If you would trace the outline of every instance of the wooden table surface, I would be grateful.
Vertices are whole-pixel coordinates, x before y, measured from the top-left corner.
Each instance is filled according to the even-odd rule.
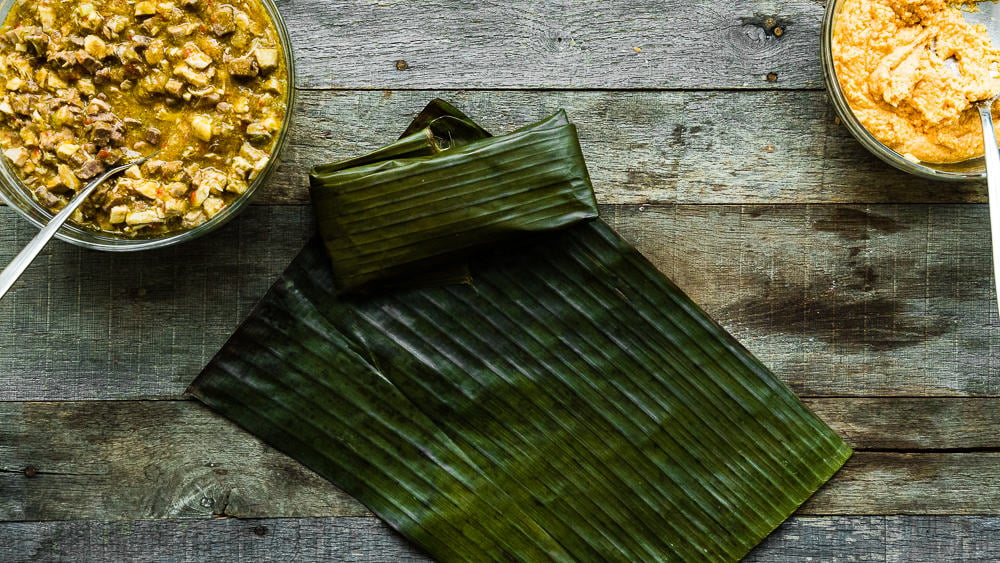
[[[993,288],[985,185],[931,183],[896,172],[867,154],[838,123],[824,93],[818,53],[821,0],[285,0],[278,3],[294,38],[300,85],[294,130],[281,168],[252,208],[218,234],[179,247],[127,256],[84,251],[63,243],[52,243],[0,307],[0,561],[65,559],[326,560],[392,561],[422,556],[349,496],[183,395],[184,390],[295,255],[314,229],[306,191],[306,170],[315,164],[355,155],[388,142],[435,95],[450,100],[496,132],[508,131],[564,108],[577,124],[605,218],[763,360],[858,451],[837,476],[749,557],[752,561],[852,560],[899,561],[987,560],[1000,558],[1000,331]],[[6,263],[34,233],[10,208],[0,207],[0,262]]]

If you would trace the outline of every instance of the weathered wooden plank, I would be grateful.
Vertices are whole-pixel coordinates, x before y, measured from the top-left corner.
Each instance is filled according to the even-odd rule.
[[[363,562],[430,561],[376,518],[308,518],[304,519],[224,519],[199,521],[177,520],[104,522],[90,521],[0,523],[0,558],[9,563],[78,560],[120,561],[133,559],[140,553],[144,560],[169,561],[350,561]],[[798,517],[789,519],[745,558],[745,562],[787,563],[809,561],[881,561],[907,563],[939,563],[943,561],[990,561],[1000,558],[1000,518],[977,516],[912,516]]]
[[[248,518],[266,517],[369,516],[367,509],[321,478],[193,401],[149,401],[145,402],[0,403],[0,521],[175,518],[209,518],[220,515]],[[1000,452],[944,453],[859,452],[835,478],[801,509],[803,514],[1000,514]],[[903,421],[891,398],[876,404],[868,403],[896,422],[901,439],[913,441],[927,434],[949,435],[953,420]],[[996,428],[998,420],[988,412],[968,422],[982,425],[981,436]],[[879,443],[878,428],[872,437],[848,435],[852,444]],[[836,409],[826,408],[826,419],[836,426],[854,424],[857,432],[864,432],[854,421],[828,418]],[[933,446],[962,450],[965,442],[931,442]]]
[[[834,428],[853,448],[873,450],[945,450],[1000,449],[1000,398],[955,398],[897,398],[812,398],[803,400],[818,416]]]
[[[138,557],[144,561],[237,561],[270,562],[304,561],[413,562],[431,560],[380,521],[372,517],[363,518],[339,517],[340,518],[241,520],[234,519],[98,522],[92,521],[0,524],[0,560],[11,563],[61,561],[133,561]]]
[[[172,517],[205,518],[217,515],[244,516],[370,516],[364,507],[325,480],[195,402],[153,401],[140,403],[0,403],[1,421],[13,420],[15,425],[0,428],[0,495],[3,520],[132,519]]]
[[[946,184],[917,179],[889,167],[864,150],[835,119],[824,93],[818,92],[422,92],[306,92],[300,94],[292,136],[281,167],[260,199],[260,203],[306,203],[307,171],[314,165],[360,154],[392,141],[433,96],[451,100],[494,132],[506,132],[565,108],[578,127],[582,146],[601,203],[848,203],[985,202],[985,188],[982,183]]]
[[[1000,336],[992,285],[986,206],[706,206],[604,206],[604,217],[803,396],[1000,396],[1000,360],[992,344]],[[309,208],[298,206],[256,206],[234,224],[211,237],[173,249],[130,255],[84,252],[60,243],[50,246],[0,306],[0,400],[74,400],[178,397],[300,248],[313,228]],[[9,260],[31,235],[31,229],[8,209],[0,209],[0,264]]]
[[[946,515],[953,514],[1000,514],[1000,452],[952,453],[891,453],[857,452],[837,475],[800,508],[799,514],[839,515],[882,514]]]
[[[605,0],[601,2],[502,0],[392,2],[309,0],[287,0],[278,4],[292,34],[301,85],[307,88],[466,88],[817,88],[823,85],[816,44],[823,6],[807,0],[754,1],[722,0],[710,5],[675,1],[668,5],[654,0]]]

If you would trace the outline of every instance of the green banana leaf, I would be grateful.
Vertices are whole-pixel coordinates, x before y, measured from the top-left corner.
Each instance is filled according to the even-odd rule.
[[[338,288],[345,293],[355,291],[380,280],[398,278],[427,270],[479,249],[527,233],[556,229],[599,216],[597,206],[574,126],[561,112],[536,124],[504,136],[482,137],[483,129],[469,125],[465,116],[444,115],[429,121],[428,126],[379,151],[354,160],[315,168],[310,177],[310,191],[319,221],[319,227],[330,254]]]
[[[739,560],[833,475],[852,453],[843,441],[799,402],[790,390],[608,226],[597,219],[483,246],[468,262],[473,284],[401,289],[348,298],[337,295],[340,276],[331,265],[327,239],[311,241],[188,391],[195,397],[338,485],[431,555],[443,561],[542,560]],[[445,104],[431,104],[422,119],[449,116],[450,127],[467,118]],[[408,153],[389,149],[388,159]]]

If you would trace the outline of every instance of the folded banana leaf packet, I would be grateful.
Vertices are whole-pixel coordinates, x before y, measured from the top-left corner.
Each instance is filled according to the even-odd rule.
[[[731,561],[740,559],[807,500],[852,454],[842,439],[803,406],[789,389],[638,252],[599,219],[575,130],[562,113],[508,135],[493,137],[454,107],[435,99],[397,142],[370,154],[313,170],[312,190],[322,236],[309,243],[188,391],[195,397],[336,484],[433,557],[442,561]],[[426,274],[443,282],[344,294],[388,278],[418,278]],[[467,284],[446,283],[446,273],[460,270]]]

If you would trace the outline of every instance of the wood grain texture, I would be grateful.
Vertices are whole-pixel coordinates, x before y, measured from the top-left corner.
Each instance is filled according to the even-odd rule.
[[[163,518],[210,518],[222,515],[242,518],[370,515],[364,507],[310,471],[197,403],[186,401],[137,402],[0,403],[0,521],[99,520]],[[803,507],[802,514],[1000,514],[1000,450],[991,444],[992,450],[966,453],[859,451],[825,488]],[[893,398],[861,403],[857,408],[832,407],[849,399],[828,399],[809,402],[833,426],[853,425],[855,434],[846,436],[854,447],[885,442],[876,424],[869,434],[854,419],[832,418],[835,412],[847,417],[863,406],[875,408],[898,425],[899,440],[915,442],[930,434],[944,435],[951,432],[948,419],[933,420],[931,413],[940,409],[941,400],[926,400],[926,409],[911,405],[900,413]],[[998,425],[995,412],[971,409],[968,399],[948,399],[964,403],[967,411],[978,413],[968,424],[981,426],[979,443]],[[968,436],[953,435],[930,444],[943,449],[966,449]],[[925,422],[902,423],[904,413],[924,410]]]
[[[848,442],[853,448],[861,450],[1000,450],[1000,398],[894,398],[810,398],[804,400],[805,404]]]
[[[603,206],[602,213],[609,222],[788,383],[804,396],[1000,396],[1000,359],[990,351],[1000,332],[993,292],[986,206],[704,206]],[[0,306],[0,400],[80,400],[177,398],[304,244],[313,228],[310,209],[299,206],[258,206],[211,238],[163,251],[124,255],[80,251],[63,243],[50,245]],[[7,209],[0,209],[0,263],[10,259],[32,232]]]
[[[197,521],[180,520],[103,522],[93,521],[0,524],[0,560],[11,563],[63,561],[83,558],[102,561],[143,560],[170,561],[349,561],[369,563],[431,561],[375,518],[309,518],[305,519],[224,519]],[[990,561],[1000,558],[1000,544],[981,540],[1000,533],[1000,518],[975,516],[910,516],[798,517],[789,519],[743,560],[748,563],[797,563],[816,560],[835,562],[869,561],[899,563],[939,563],[943,561]]]
[[[654,0],[605,0],[598,2],[511,0],[446,1],[288,0],[278,3],[292,36],[302,88],[372,88],[376,89],[439,88],[469,89],[548,88],[818,88],[822,86],[817,40],[823,7],[808,0],[754,1],[722,0],[709,5],[693,2],[665,2]]]
[[[258,201],[267,204],[307,203],[307,171],[315,165],[363,154],[395,139],[419,110],[435,96],[450,100],[494,133],[507,132],[548,116],[563,107],[577,126],[599,202],[622,204],[679,203],[915,203],[985,202],[985,183],[944,183],[921,180],[891,168],[865,151],[836,120],[823,92],[633,92],[526,92],[522,91],[460,92],[423,91],[413,92],[303,92],[299,96],[294,127],[283,161]]]

